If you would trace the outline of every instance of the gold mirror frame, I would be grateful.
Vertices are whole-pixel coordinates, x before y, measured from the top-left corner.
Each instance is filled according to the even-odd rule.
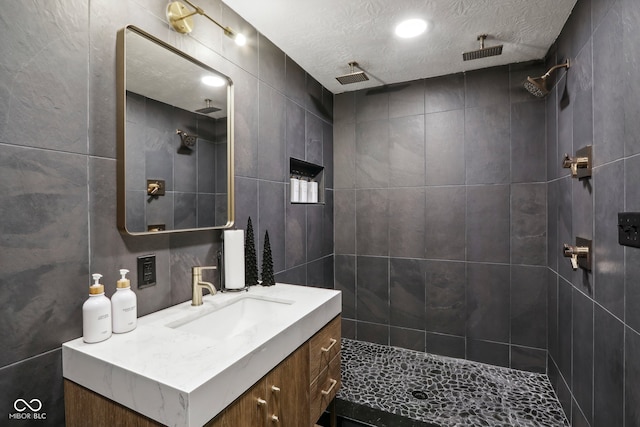
[[[231,79],[214,69],[159,39],[132,25],[128,25],[117,32],[117,226],[121,233],[131,235],[149,235],[230,228],[234,225],[235,215],[234,188],[234,141],[233,130],[234,126],[233,119],[233,83]],[[227,142],[226,170],[227,186],[227,216],[225,225],[190,228],[149,231],[132,231],[127,228],[126,185],[126,175],[127,161],[126,157],[127,91],[126,72],[127,48],[126,37],[127,31],[131,31],[176,55],[191,62],[206,71],[222,76],[227,82],[227,118],[226,122]],[[182,135],[175,135],[177,140]],[[212,168],[212,174],[216,170]]]

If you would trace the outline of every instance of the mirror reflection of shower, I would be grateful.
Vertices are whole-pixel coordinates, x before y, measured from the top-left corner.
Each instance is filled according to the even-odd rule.
[[[176,129],[176,134],[180,135],[181,144],[177,151],[180,154],[185,154],[190,155],[196,143],[198,136],[190,134],[180,129]]]
[[[571,64],[568,58],[565,63],[557,65],[553,67],[546,73],[543,76],[534,78],[528,77],[524,83],[524,87],[533,95],[540,98],[545,97],[549,93],[549,89],[547,87],[547,80],[550,76],[553,71],[560,68],[565,68],[569,69]]]

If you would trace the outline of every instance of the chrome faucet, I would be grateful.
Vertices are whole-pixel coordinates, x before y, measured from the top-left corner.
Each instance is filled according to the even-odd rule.
[[[214,270],[218,268],[215,266],[193,266],[192,269],[192,306],[198,306],[203,304],[202,297],[203,299],[202,290],[204,288],[208,289],[211,295],[213,295],[217,292],[215,287],[212,283],[203,281],[202,278],[202,270]]]

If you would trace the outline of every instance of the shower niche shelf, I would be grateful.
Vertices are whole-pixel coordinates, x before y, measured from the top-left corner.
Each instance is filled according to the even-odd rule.
[[[296,178],[302,180],[317,182],[318,187],[317,194],[317,202],[295,200],[291,190],[289,198],[291,204],[325,204],[325,184],[324,167],[319,165],[295,158],[290,158],[289,171],[291,178]]]

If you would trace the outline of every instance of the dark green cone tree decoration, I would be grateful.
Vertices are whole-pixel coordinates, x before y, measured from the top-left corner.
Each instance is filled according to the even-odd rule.
[[[249,216],[245,237],[245,286],[253,286],[258,284],[258,269],[254,235],[251,219]]]
[[[265,234],[263,255],[262,264],[262,286],[270,286],[275,285],[275,281],[274,276],[272,255],[271,251],[268,231],[266,231]]]

